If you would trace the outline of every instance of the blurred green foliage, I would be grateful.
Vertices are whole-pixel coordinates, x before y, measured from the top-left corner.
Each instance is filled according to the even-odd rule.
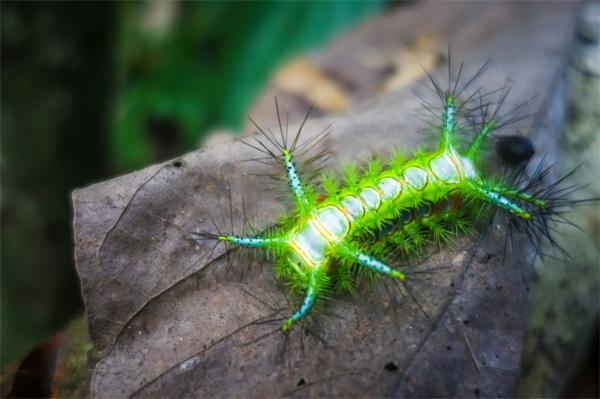
[[[1,108],[1,170],[2,192],[1,212],[0,359],[2,365],[20,358],[36,343],[54,333],[65,321],[82,307],[73,263],[71,229],[70,190],[106,176],[105,133],[108,129],[112,74],[111,55],[114,41],[108,21],[115,20],[115,6],[97,3],[31,3],[1,2],[2,95]]]
[[[120,34],[120,83],[112,145],[113,160],[119,169],[137,168],[157,159],[165,159],[196,147],[209,128],[238,128],[250,103],[262,88],[275,67],[287,57],[318,44],[342,28],[379,9],[382,1],[291,2],[265,1],[261,2],[172,2],[126,3],[123,7],[123,18]]]
[[[1,311],[1,364],[20,359],[34,344],[46,339],[82,307],[73,263],[70,198],[70,190],[105,178],[111,174],[140,167],[194,149],[208,130],[214,127],[236,128],[243,119],[246,109],[265,84],[274,68],[287,57],[320,44],[346,26],[378,10],[382,1],[360,2],[184,2],[153,1],[149,2],[1,2],[2,56],[2,138],[0,170],[2,174]]]

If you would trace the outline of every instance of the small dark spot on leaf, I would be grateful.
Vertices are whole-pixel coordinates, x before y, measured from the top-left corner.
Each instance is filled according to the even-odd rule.
[[[446,350],[448,351],[452,350],[452,347],[450,346],[446,346]]]
[[[384,369],[391,372],[396,371],[398,370],[398,366],[393,362],[388,362],[384,367]]]
[[[305,384],[306,382],[304,378],[299,378],[301,379],[297,382],[297,386],[301,386]]]
[[[469,325],[469,321],[470,322],[467,318],[467,320],[464,320],[463,323],[465,325]]]
[[[475,388],[473,392],[475,395],[475,396],[479,397],[481,394],[481,392],[479,388]]]
[[[487,252],[481,259],[481,263],[486,264],[493,258],[497,255],[496,254],[492,252]]]
[[[183,163],[182,162],[178,160],[178,161],[173,162],[172,165],[173,167],[178,168],[182,167],[183,165]]]

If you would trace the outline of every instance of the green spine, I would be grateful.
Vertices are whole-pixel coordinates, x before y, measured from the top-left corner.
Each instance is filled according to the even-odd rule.
[[[341,187],[339,182],[328,174],[323,177],[322,186],[327,195],[323,201],[317,202],[314,190],[300,179],[293,160],[297,138],[291,147],[285,143],[276,145],[278,151],[267,150],[286,170],[290,189],[296,208],[294,213],[283,218],[278,225],[259,237],[221,236],[217,238],[235,245],[263,248],[273,252],[276,259],[276,276],[287,281],[292,290],[304,292],[304,300],[298,310],[283,324],[282,331],[288,331],[294,323],[306,316],[319,298],[330,295],[329,291],[352,292],[357,275],[375,273],[402,280],[407,276],[385,262],[398,252],[407,254],[419,253],[426,242],[450,243],[454,235],[471,231],[471,219],[486,207],[497,207],[524,221],[530,220],[534,215],[526,210],[530,207],[541,209],[547,206],[545,202],[501,183],[483,178],[477,169],[482,144],[497,123],[493,117],[483,123],[468,149],[462,153],[455,148],[457,119],[461,114],[461,108],[457,107],[454,95],[446,95],[444,105],[439,148],[432,152],[418,151],[409,162],[396,153],[384,166],[378,159],[373,161],[366,167],[362,177],[353,166],[345,168]]]

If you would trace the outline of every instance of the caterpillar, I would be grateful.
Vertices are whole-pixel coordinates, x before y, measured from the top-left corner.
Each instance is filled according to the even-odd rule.
[[[436,107],[424,100],[424,107],[438,119],[432,124],[438,138],[438,144],[430,151],[420,149],[407,159],[398,149],[387,161],[375,158],[360,170],[354,166],[345,166],[339,179],[327,173],[320,175],[320,184],[316,187],[303,177],[298,161],[328,134],[326,130],[309,141],[301,142],[300,138],[310,114],[310,109],[293,137],[289,137],[288,126],[283,124],[277,98],[275,104],[278,120],[278,133],[262,128],[250,118],[257,130],[256,142],[242,141],[276,164],[285,174],[293,209],[279,218],[277,223],[258,234],[242,235],[205,232],[194,233],[196,240],[217,240],[233,247],[246,247],[266,251],[275,261],[274,274],[303,298],[296,310],[284,321],[280,331],[287,332],[311,312],[318,300],[353,291],[357,280],[361,276],[374,274],[401,281],[408,276],[393,263],[395,259],[421,253],[429,242],[440,245],[451,244],[456,235],[473,233],[476,222],[489,212],[497,210],[503,212],[509,220],[508,238],[513,228],[526,234],[538,254],[542,254],[541,244],[545,241],[558,246],[551,236],[551,224],[567,221],[561,214],[567,207],[576,203],[567,198],[576,188],[563,186],[566,177],[548,185],[544,182],[551,169],[538,166],[532,175],[528,176],[523,165],[513,178],[492,177],[485,171],[483,157],[485,142],[499,129],[524,119],[513,111],[503,112],[502,106],[510,90],[506,88],[484,92],[480,89],[467,96],[466,91],[488,66],[486,62],[471,78],[462,80],[463,64],[453,79],[449,68],[448,88],[444,89],[429,75],[430,80],[439,103]],[[529,160],[534,153],[530,141],[512,138],[501,140],[496,149],[512,163]],[[320,153],[308,159],[307,164],[316,164],[323,160],[324,154]],[[469,142],[464,143],[467,129],[475,133]]]

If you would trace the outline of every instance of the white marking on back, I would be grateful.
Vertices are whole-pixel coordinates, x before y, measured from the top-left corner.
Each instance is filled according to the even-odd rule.
[[[380,180],[378,186],[383,195],[383,199],[392,199],[397,197],[401,193],[402,189],[402,185],[399,181],[394,178],[387,177]]]
[[[427,182],[428,176],[426,172],[420,168],[416,167],[408,167],[404,172],[404,176],[410,186],[418,190],[420,190],[424,188]]]
[[[368,187],[360,191],[359,195],[364,204],[367,209],[374,209],[378,208],[381,202],[380,196],[378,192],[372,188]]]

